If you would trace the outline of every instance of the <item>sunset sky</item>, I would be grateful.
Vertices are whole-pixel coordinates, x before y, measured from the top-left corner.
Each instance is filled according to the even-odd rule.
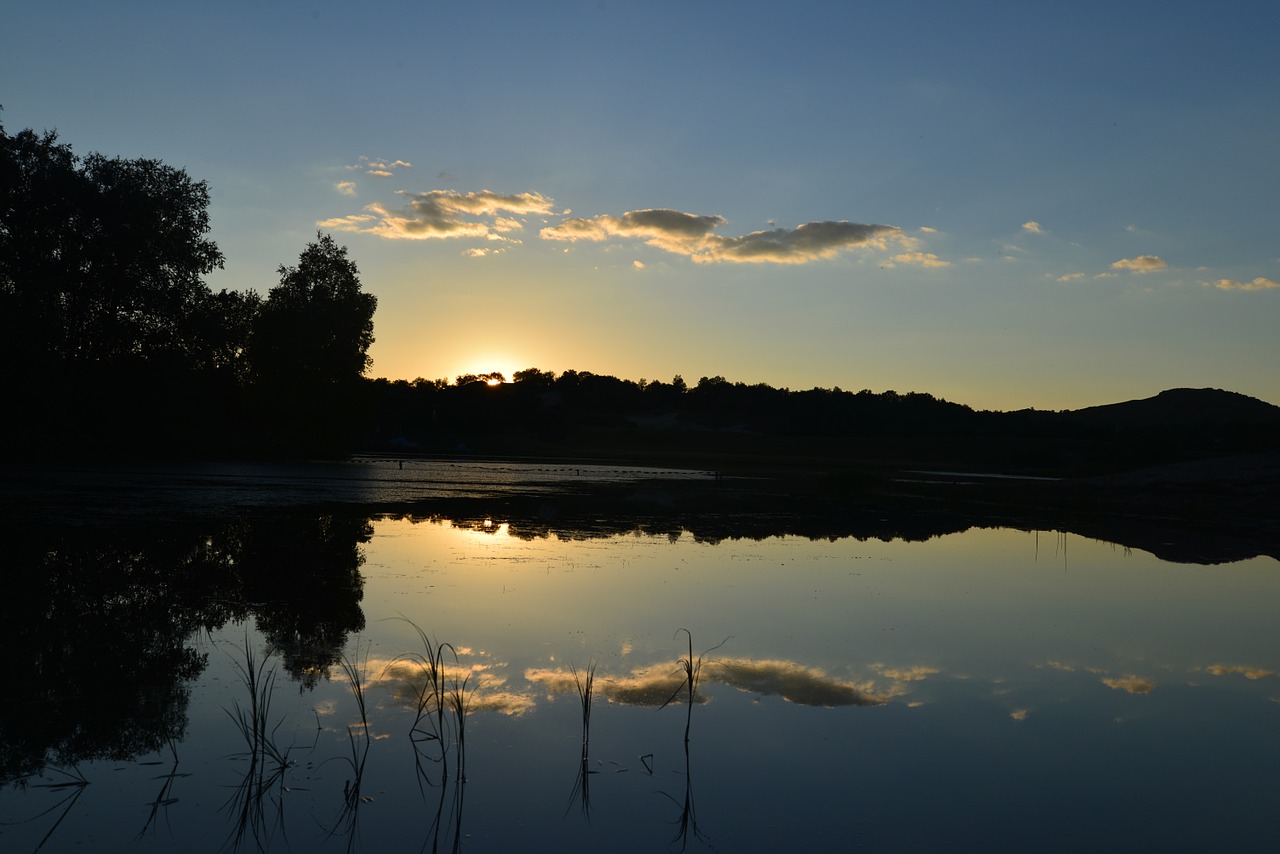
[[[924,391],[981,409],[1074,408],[1152,395],[1169,387],[1221,387],[1280,403],[1280,10],[1277,2],[865,3],[647,2],[117,3],[9,3],[0,30],[0,119],[8,131],[54,129],[79,153],[158,158],[210,183],[213,237],[227,256],[211,287],[268,291],[319,228],[350,248],[366,289],[378,296],[372,375],[408,379],[527,368],[589,371],[638,380],[710,376],[783,387]]]

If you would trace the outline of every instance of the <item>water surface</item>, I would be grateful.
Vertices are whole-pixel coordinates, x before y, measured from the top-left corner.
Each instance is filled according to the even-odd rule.
[[[14,549],[20,578],[4,606],[14,663],[1,721],[0,847],[7,851],[328,850],[935,850],[944,846],[1006,850],[1258,848],[1272,841],[1271,813],[1280,791],[1280,653],[1273,626],[1280,567],[1270,556],[1214,565],[1170,563],[1147,552],[1058,532],[979,527],[920,538],[881,537],[715,536],[609,516],[594,526],[488,516],[377,515],[298,510],[86,530],[34,527]],[[424,653],[440,654],[441,715],[423,691]],[[700,679],[691,705],[683,657]],[[582,689],[593,674],[586,730]]]

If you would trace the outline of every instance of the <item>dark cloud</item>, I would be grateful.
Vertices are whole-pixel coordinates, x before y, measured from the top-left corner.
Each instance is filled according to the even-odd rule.
[[[800,264],[831,257],[854,248],[886,248],[891,241],[913,249],[917,242],[895,226],[862,224],[843,221],[815,221],[791,229],[777,228],[736,237],[726,237],[712,233],[727,222],[722,216],[696,215],[669,209],[644,209],[625,213],[621,216],[603,215],[592,218],[573,218],[539,232],[542,239],[571,242],[581,240],[599,242],[614,238],[642,239],[648,245],[704,263],[724,262]]]

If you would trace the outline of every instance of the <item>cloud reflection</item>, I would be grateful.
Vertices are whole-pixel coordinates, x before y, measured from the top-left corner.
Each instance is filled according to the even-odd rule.
[[[1221,676],[1233,674],[1243,675],[1247,680],[1258,680],[1263,678],[1280,676],[1276,671],[1256,667],[1241,665],[1219,664],[1208,666],[1207,671],[1214,676]]]
[[[503,665],[473,662],[468,664],[445,664],[443,677],[448,685],[466,683],[469,695],[468,707],[470,711],[491,711],[510,716],[519,716],[533,710],[537,704],[534,696],[507,690],[508,677],[499,671]],[[416,709],[426,681],[424,669],[413,661],[396,659],[389,661],[369,661],[367,667],[367,685],[371,688],[376,686],[388,691],[395,705],[410,709]]]
[[[675,669],[671,664],[662,663],[636,669],[627,676],[612,676],[597,672],[594,681],[594,693],[610,702],[625,705],[659,707],[668,702],[685,681],[684,673]],[[549,695],[558,694],[577,694],[577,689],[574,675],[571,670],[563,668],[551,669],[529,668],[524,675],[526,680],[545,689]],[[695,702],[706,702],[705,695],[695,695]],[[674,702],[683,702],[683,696],[675,698]]]
[[[785,660],[720,659],[704,665],[705,678],[745,691],[765,695],[778,695],[791,702],[808,706],[825,707],[882,705],[890,699],[890,693],[876,693],[871,682],[858,683],[846,682],[829,676],[821,670]]]
[[[1105,677],[1100,680],[1105,685],[1116,690],[1121,690],[1131,694],[1150,694],[1155,688],[1157,683],[1140,677],[1129,675],[1121,677]]]
[[[819,669],[784,660],[730,658],[704,662],[701,676],[703,684],[718,683],[746,692],[767,696],[780,696],[790,702],[805,706],[828,707],[882,705],[896,695],[897,691],[877,691],[871,682],[855,683],[834,678]],[[637,668],[624,677],[596,673],[595,692],[611,702],[627,705],[659,707],[668,702],[684,683],[684,673],[666,663]],[[526,681],[542,686],[551,694],[576,694],[577,688],[573,672],[567,669],[528,669],[525,674]],[[694,702],[706,702],[705,696],[697,695]],[[677,695],[675,701],[682,701],[682,695]]]

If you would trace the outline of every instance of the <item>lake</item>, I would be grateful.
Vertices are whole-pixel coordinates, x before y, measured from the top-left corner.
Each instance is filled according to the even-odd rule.
[[[341,504],[326,489],[335,469],[287,474],[290,503],[278,507],[249,487],[262,472],[169,478],[62,478],[55,489],[25,481],[29,510],[9,513],[10,579],[2,608],[10,669],[0,721],[0,848],[6,851],[423,851],[1134,850],[1256,849],[1272,844],[1280,779],[1279,561],[1265,554],[1228,562],[1184,563],[1074,533],[867,515],[825,518],[724,512],[682,517],[651,473],[561,472],[549,479],[516,465],[490,492],[458,489],[466,503],[379,493]],[[366,460],[359,480],[430,480],[420,464]],[[232,477],[237,498],[204,488],[214,477]],[[106,483],[126,483],[127,513]],[[607,501],[591,497],[600,484],[620,486]],[[174,494],[199,497],[175,512]]]

